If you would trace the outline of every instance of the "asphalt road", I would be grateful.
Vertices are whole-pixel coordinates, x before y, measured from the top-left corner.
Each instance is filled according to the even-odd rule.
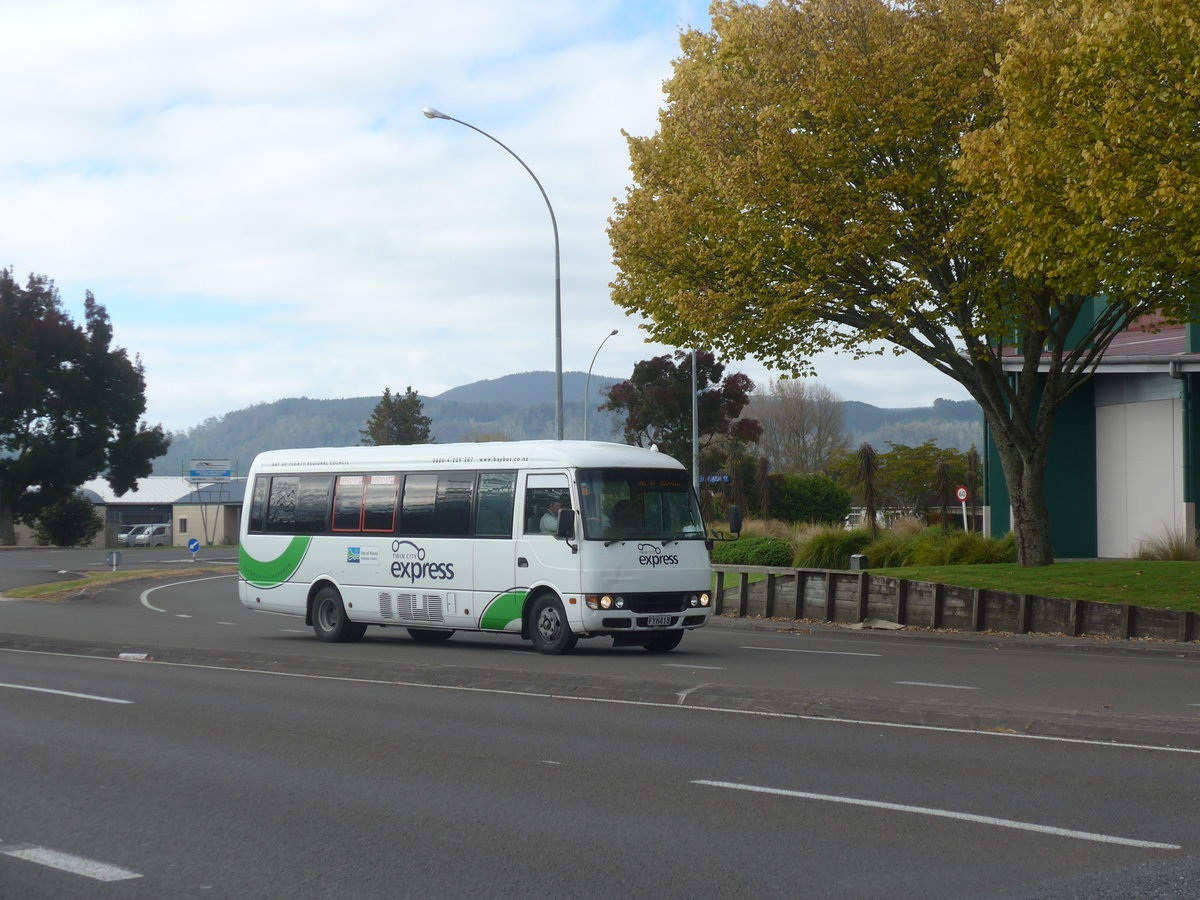
[[[61,603],[0,602],[0,746],[4,746],[0,827],[0,897],[418,897],[423,896],[1200,897],[1200,818],[1196,814],[1200,760],[1200,655],[1190,648],[1067,640],[967,638],[717,622],[663,657],[591,640],[566,657],[543,657],[514,637],[459,635],[444,645],[415,644],[402,629],[372,629],[359,645],[322,645],[299,621],[241,609],[229,576],[199,581],[137,583]],[[4,552],[0,583],[10,587],[12,551]]]

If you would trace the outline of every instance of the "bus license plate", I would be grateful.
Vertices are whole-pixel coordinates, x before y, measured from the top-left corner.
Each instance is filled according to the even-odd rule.
[[[671,624],[671,617],[663,615],[661,616],[649,616],[647,619],[647,625],[652,627],[655,626],[667,626]]]

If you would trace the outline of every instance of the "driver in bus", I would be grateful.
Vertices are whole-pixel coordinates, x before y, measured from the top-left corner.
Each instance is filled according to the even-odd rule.
[[[560,501],[556,500],[549,503],[547,510],[540,519],[540,530],[542,533],[553,534],[557,532],[559,510],[563,508],[563,504]]]

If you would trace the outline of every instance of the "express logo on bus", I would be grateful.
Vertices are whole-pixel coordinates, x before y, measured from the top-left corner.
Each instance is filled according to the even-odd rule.
[[[653,568],[664,565],[679,565],[679,559],[677,555],[664,553],[660,546],[653,544],[638,544],[639,564]]]
[[[396,540],[392,544],[393,559],[390,569],[393,578],[413,584],[421,581],[434,580],[454,580],[454,563],[425,562],[426,551],[410,541]]]

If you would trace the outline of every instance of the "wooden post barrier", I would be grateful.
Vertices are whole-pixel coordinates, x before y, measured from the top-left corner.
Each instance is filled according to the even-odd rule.
[[[906,579],[898,579],[897,586],[896,612],[895,616],[897,624],[907,625],[907,606],[910,582]]]

